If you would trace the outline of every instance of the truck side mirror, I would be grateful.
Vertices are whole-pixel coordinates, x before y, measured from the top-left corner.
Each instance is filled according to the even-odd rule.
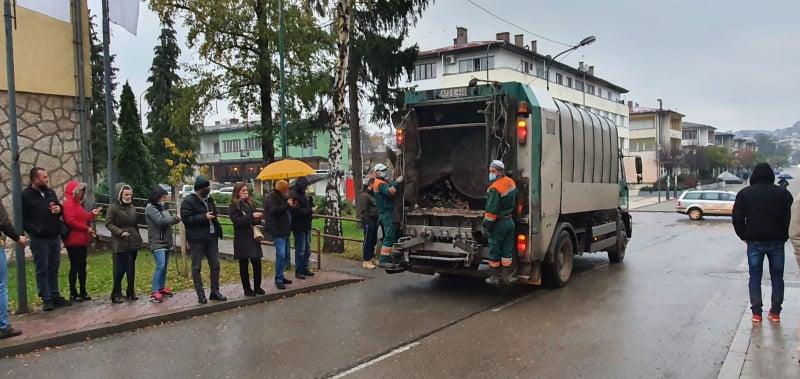
[[[643,169],[642,158],[638,156],[636,157],[635,158],[635,169],[638,176],[641,176],[643,173]]]

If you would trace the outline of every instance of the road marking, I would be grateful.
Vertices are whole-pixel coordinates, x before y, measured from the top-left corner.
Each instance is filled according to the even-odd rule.
[[[506,308],[516,304],[536,294],[536,292],[534,292],[516,299],[501,305],[495,308],[491,309],[492,312],[498,312]]]
[[[331,379],[338,379],[352,374],[363,369],[371,366],[395,355],[402,353],[420,345],[420,342],[416,341],[400,347],[385,354],[375,358],[367,362],[361,364],[346,371],[331,377]]]

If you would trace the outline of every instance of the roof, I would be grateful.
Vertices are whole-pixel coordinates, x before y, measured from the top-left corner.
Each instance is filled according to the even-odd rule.
[[[459,45],[453,45],[436,49],[421,51],[418,55],[418,59],[422,59],[441,56],[450,53],[487,50],[491,44],[519,54],[528,56],[536,59],[545,60],[547,56],[529,50],[523,47],[517,46],[511,43],[503,41],[474,41]],[[567,64],[557,61],[553,61],[552,66],[571,73],[578,76],[584,76],[616,91],[622,93],[628,93],[628,90],[606,80],[578,69]]]
[[[690,129],[688,130],[697,129],[707,129],[716,130],[716,128],[712,126],[704,124],[701,124],[689,122],[682,122],[682,129],[685,130]]]
[[[662,112],[673,113],[682,117],[686,115],[670,109],[662,109],[646,107],[633,107],[628,114],[632,115],[639,114],[644,114],[657,113]]]

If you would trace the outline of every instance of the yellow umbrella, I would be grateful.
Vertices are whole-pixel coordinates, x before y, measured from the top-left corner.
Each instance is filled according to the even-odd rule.
[[[286,159],[280,161],[274,162],[265,167],[259,174],[256,179],[263,181],[272,180],[285,180],[311,175],[317,172],[307,164],[298,160]]]

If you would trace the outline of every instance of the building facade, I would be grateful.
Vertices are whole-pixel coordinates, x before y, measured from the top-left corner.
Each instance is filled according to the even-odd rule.
[[[412,82],[420,90],[466,86],[473,77],[486,80],[522,82],[543,89],[547,88],[546,76],[549,76],[549,92],[553,97],[570,103],[611,119],[619,126],[620,145],[625,149],[629,147],[628,140],[629,109],[624,105],[623,97],[628,90],[596,76],[594,67],[582,64],[577,68],[556,61],[551,63],[548,75],[546,75],[546,57],[537,51],[537,41],[533,40],[526,46],[523,34],[515,35],[512,43],[510,33],[498,33],[493,41],[469,41],[466,28],[458,27],[454,45],[420,52],[416,64]]]
[[[635,106],[629,101],[630,111],[630,156],[640,156],[643,164],[642,183],[655,183],[664,173],[658,158],[668,159],[664,155],[681,149],[683,135],[682,128],[682,119],[684,115],[675,111],[667,109],[651,108]],[[632,162],[626,161],[626,176],[629,180],[636,177],[635,167]]]
[[[716,145],[716,128],[709,125],[686,122],[682,122],[682,138],[681,145],[684,149],[691,148],[704,147]]]
[[[23,186],[28,184],[27,173],[32,167],[39,166],[49,171],[51,187],[61,196],[65,185],[69,180],[93,173],[81,173],[81,150],[80,109],[77,96],[76,45],[73,22],[63,21],[17,5],[15,16],[16,27],[13,32],[19,152]],[[0,169],[2,180],[0,184],[0,197],[7,207],[11,210],[10,200],[11,173],[10,126],[8,119],[8,84],[6,74],[6,59],[0,59]],[[82,10],[81,14],[84,70],[86,97],[91,95],[91,77],[89,61],[88,13],[86,1],[82,0]],[[5,46],[5,35],[0,32],[0,46]]]
[[[197,165],[208,166],[208,174],[211,180],[219,182],[253,181],[264,166],[260,139],[254,132],[254,128],[258,126],[258,122],[244,122],[237,119],[231,119],[226,122],[216,122],[212,125],[204,126],[200,134],[197,158]],[[328,170],[328,151],[330,144],[330,134],[326,131],[320,131],[311,136],[305,145],[299,146],[290,145],[287,149],[288,157],[301,160],[307,163],[313,168],[319,170]],[[343,143],[342,166],[345,173],[349,173],[350,161],[349,152],[350,142],[348,133],[343,133]],[[280,140],[275,140],[276,159],[282,159]]]

